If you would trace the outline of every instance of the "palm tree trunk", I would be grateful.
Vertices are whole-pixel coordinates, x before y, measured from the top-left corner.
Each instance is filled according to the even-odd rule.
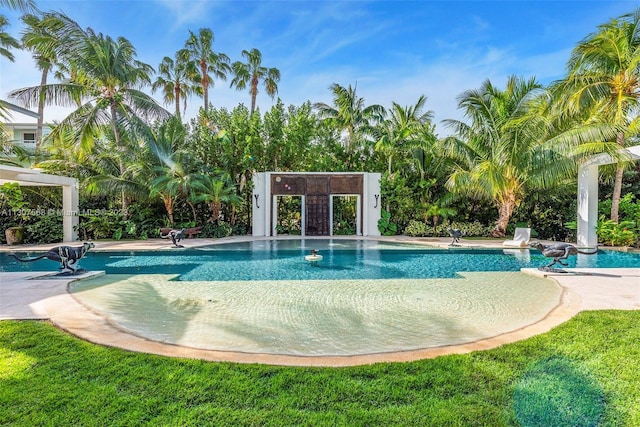
[[[37,125],[35,137],[35,150],[37,153],[41,144],[43,129],[43,117],[44,113],[45,97],[43,92],[41,91],[38,101],[38,112]],[[40,87],[43,88],[47,83],[47,79],[50,66],[47,64],[43,66],[41,78],[41,82]]]
[[[616,172],[613,192],[612,196],[611,219],[613,222],[618,223],[619,221],[619,207],[621,196],[621,191],[623,176],[624,168],[621,166],[617,166]]]
[[[220,217],[221,203],[218,201],[212,201],[211,203],[212,217],[212,222],[215,223]]]
[[[205,61],[201,60],[200,64],[202,76],[202,80],[201,83],[203,92],[204,106],[205,113],[208,109],[209,98],[208,95],[209,80],[207,72],[207,64]]]
[[[167,212],[169,219],[171,228],[174,224],[173,205],[173,201],[171,197],[169,196],[164,196],[163,199],[163,203]]]
[[[176,116],[179,117],[180,117],[180,90],[181,90],[179,85],[176,85],[174,90],[175,106]]]
[[[255,107],[258,89],[258,80],[257,76],[253,75],[251,85],[251,91],[250,89],[251,95],[251,115],[255,111]]]
[[[194,226],[197,226],[197,217],[195,207],[193,203],[191,201],[187,200],[187,202],[190,207],[192,211]]]
[[[506,234],[506,230],[511,216],[516,205],[514,196],[509,195],[506,200],[501,203],[498,209],[499,211],[499,216],[494,228],[490,234],[493,237],[504,237]]]
[[[116,105],[113,99],[110,106],[111,114],[112,124],[116,146],[119,151],[118,161],[120,174],[123,176],[126,168],[122,154],[122,146],[120,130],[118,126],[117,110]],[[128,206],[128,202],[126,196],[125,190],[123,188],[121,191],[121,202],[122,216],[123,220],[126,220],[128,216],[127,210]]]
[[[618,223],[619,219],[619,208],[624,168],[619,165],[616,170],[613,193],[612,196],[611,219],[613,222]],[[617,136],[616,142],[622,147],[624,147],[625,140],[624,133],[620,132]]]

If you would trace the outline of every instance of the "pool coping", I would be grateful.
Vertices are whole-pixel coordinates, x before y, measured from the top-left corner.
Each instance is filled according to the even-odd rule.
[[[0,284],[0,320],[13,319],[35,319],[48,320],[62,330],[92,343],[134,351],[173,357],[189,358],[220,362],[253,363],[294,366],[351,366],[387,362],[404,362],[436,357],[449,354],[460,354],[489,349],[544,333],[574,316],[581,311],[611,309],[640,310],[640,268],[596,269],[566,269],[567,273],[553,273],[540,271],[536,269],[522,269],[522,273],[551,278],[563,289],[559,304],[540,321],[508,333],[463,344],[397,352],[342,356],[302,356],[210,350],[198,349],[154,341],[128,333],[112,323],[107,318],[92,311],[80,303],[67,291],[69,283],[104,272],[89,272],[82,276],[52,278],[50,272],[2,273]],[[154,249],[158,242],[142,244],[133,249],[133,242],[99,242],[97,250]],[[386,239],[373,239],[399,242],[424,243],[430,246],[443,247],[448,246],[450,239],[429,240],[407,239]],[[214,240],[218,243],[244,240],[227,238]],[[495,245],[473,245],[482,249],[502,247]],[[43,250],[41,246],[23,250]],[[199,246],[213,243],[198,242]],[[210,239],[193,239],[206,241]]]

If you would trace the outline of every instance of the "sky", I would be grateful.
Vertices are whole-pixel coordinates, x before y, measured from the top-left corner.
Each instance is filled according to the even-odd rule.
[[[164,56],[173,57],[183,46],[191,31],[209,27],[214,33],[213,51],[227,54],[232,61],[242,60],[241,50],[259,49],[262,53],[262,66],[279,68],[281,75],[277,96],[286,105],[302,105],[305,101],[332,103],[330,85],[355,86],[366,105],[379,104],[389,108],[394,102],[403,106],[414,105],[422,94],[427,97],[425,109],[432,110],[438,136],[452,133],[440,122],[444,119],[465,120],[457,105],[457,97],[465,91],[478,88],[485,80],[502,89],[509,76],[535,77],[545,85],[564,76],[566,63],[574,46],[604,23],[640,8],[640,1],[590,0],[568,1],[534,0],[363,1],[207,0],[35,0],[40,10],[63,12],[82,26],[115,38],[122,36],[129,40],[137,50],[137,58],[157,69]],[[14,51],[15,63],[0,58],[0,98],[7,101],[10,90],[39,85],[40,75],[29,52]],[[250,93],[229,88],[231,76],[225,81],[217,80],[208,97],[215,107],[235,108],[240,103],[250,107]],[[19,39],[22,29],[19,12],[5,9],[0,12],[10,20],[9,33]],[[44,121],[50,122],[62,119],[72,110],[47,106]],[[257,103],[263,114],[275,103],[260,86]],[[186,118],[195,117],[203,101],[196,96],[188,100]],[[162,104],[162,94],[154,93],[154,97]]]

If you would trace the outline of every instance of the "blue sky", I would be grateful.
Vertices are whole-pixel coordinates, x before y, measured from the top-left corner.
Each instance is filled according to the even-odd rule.
[[[545,84],[562,77],[572,48],[600,24],[640,8],[640,1],[543,1],[506,0],[484,1],[320,1],[104,0],[36,0],[40,9],[62,11],[81,25],[114,37],[124,36],[137,48],[138,58],[156,68],[164,56],[173,56],[183,45],[190,32],[205,27],[211,28],[215,34],[214,51],[226,53],[232,61],[241,60],[241,50],[257,48],[263,53],[263,66],[278,68],[282,72],[278,95],[286,105],[299,105],[306,101],[331,103],[330,84],[357,85],[357,93],[369,104],[381,104],[388,108],[393,101],[403,106],[414,104],[422,93],[427,97],[426,109],[433,111],[438,134],[442,137],[450,132],[439,123],[446,118],[462,119],[455,97],[466,90],[477,88],[488,78],[496,86],[503,87],[508,75],[533,76]],[[16,63],[0,59],[0,97],[5,100],[9,91],[21,87],[38,85],[40,77],[29,54],[16,52]],[[230,79],[217,82],[209,94],[214,106],[232,108],[241,103],[250,105],[249,93],[229,88]],[[18,12],[4,10],[3,14],[10,19],[10,33],[18,37],[22,28]],[[45,121],[60,120],[69,110],[49,107],[45,114]],[[191,98],[186,116],[193,117],[202,103],[201,98]],[[271,107],[273,101],[261,92],[257,101],[262,113]]]

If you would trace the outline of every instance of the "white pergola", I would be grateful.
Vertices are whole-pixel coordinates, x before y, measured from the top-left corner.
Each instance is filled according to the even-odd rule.
[[[598,170],[599,166],[618,162],[607,154],[602,154],[593,157],[580,165],[578,178],[577,223],[577,245],[584,247],[595,247],[597,243],[596,229],[598,216],[598,179],[599,175]],[[640,145],[622,149],[622,155],[631,159],[636,160],[640,159]]]
[[[63,242],[72,242],[77,240],[77,234],[75,230],[79,223],[78,211],[79,207],[78,188],[78,181],[74,178],[45,174],[31,169],[0,165],[0,185],[9,182],[15,182],[22,186],[58,186],[62,187],[63,200],[62,209],[52,213],[62,216],[63,226]]]

